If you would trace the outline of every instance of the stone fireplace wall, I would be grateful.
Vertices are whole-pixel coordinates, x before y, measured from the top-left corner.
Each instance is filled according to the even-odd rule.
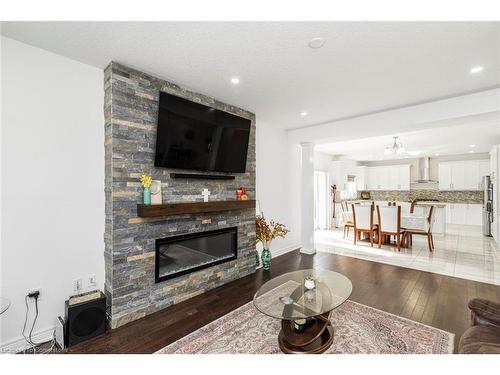
[[[210,200],[235,199],[237,186],[245,186],[250,199],[255,199],[255,115],[242,109],[223,103],[204,95],[195,93],[177,85],[113,62],[105,70],[105,195],[106,199],[105,252],[105,285],[111,328],[117,327],[236,279],[247,275],[255,271],[255,209],[207,214],[173,216],[166,219],[137,218],[136,205],[142,201],[141,189],[138,179],[141,173],[150,173],[154,179],[162,180],[162,202],[181,202],[202,201],[201,191],[207,187],[211,192]],[[252,121],[247,159],[246,174],[235,174],[236,180],[197,180],[171,179],[168,174],[174,170],[154,167],[154,161],[159,91],[167,92],[244,117]],[[202,231],[238,226],[238,259],[155,284],[154,273],[155,239]],[[206,219],[210,219],[210,223],[202,224]]]

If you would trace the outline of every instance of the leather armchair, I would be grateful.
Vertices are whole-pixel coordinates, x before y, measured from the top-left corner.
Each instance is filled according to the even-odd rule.
[[[462,354],[500,354],[500,303],[477,298],[470,300],[468,306],[471,312],[471,327],[465,331],[460,340],[458,348],[458,352]]]

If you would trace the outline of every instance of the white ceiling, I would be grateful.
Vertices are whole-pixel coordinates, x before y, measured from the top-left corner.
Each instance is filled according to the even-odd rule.
[[[489,152],[492,146],[500,143],[500,122],[496,113],[492,119],[475,120],[467,119],[464,124],[452,126],[441,126],[437,123],[435,128],[413,132],[377,137],[373,137],[327,144],[315,145],[315,151],[321,152],[359,161],[372,161],[398,159],[428,156],[444,155],[465,154],[474,151],[474,153]],[[407,152],[403,155],[384,155],[384,148],[393,142],[392,136],[400,136],[399,141],[403,143]]]
[[[500,22],[371,22],[243,22],[31,22],[2,22],[2,34],[6,36],[103,69],[112,60],[137,68],[255,112],[262,121],[286,128],[294,128],[485,89],[500,86]],[[316,51],[308,47],[308,40],[317,36],[327,38],[324,47]],[[469,69],[476,65],[484,65],[484,71],[477,75],[469,75]],[[229,82],[232,76],[239,76],[241,83],[235,87]],[[300,111],[308,111],[308,116],[300,117]]]

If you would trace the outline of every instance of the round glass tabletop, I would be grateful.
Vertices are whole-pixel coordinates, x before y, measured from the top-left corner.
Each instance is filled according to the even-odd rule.
[[[284,274],[264,283],[254,296],[254,304],[257,309],[264,314],[278,319],[289,320],[303,319],[324,314],[336,308],[346,301],[352,291],[352,284],[350,280],[342,274],[333,271],[317,269],[307,269]]]

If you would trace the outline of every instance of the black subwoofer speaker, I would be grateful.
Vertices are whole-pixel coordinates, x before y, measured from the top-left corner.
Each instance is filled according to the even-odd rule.
[[[65,302],[65,320],[66,322],[67,346],[71,346],[89,339],[104,333],[106,328],[106,296],[100,291],[96,298],[80,302],[74,302],[79,300],[77,299],[70,299]]]

